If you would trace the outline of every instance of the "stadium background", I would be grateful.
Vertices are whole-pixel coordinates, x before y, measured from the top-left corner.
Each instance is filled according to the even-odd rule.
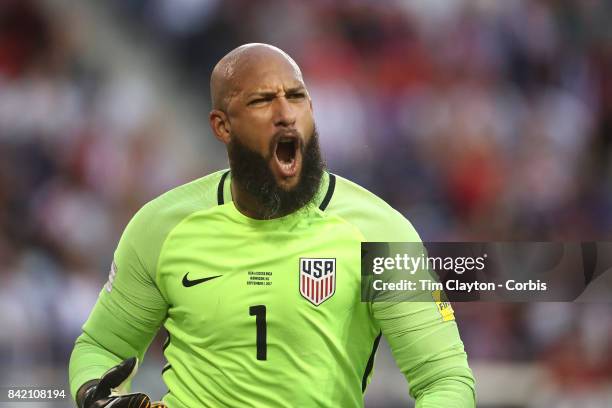
[[[314,101],[316,119],[329,168],[371,189],[408,217],[425,240],[610,240],[612,221],[612,23],[612,3],[603,0],[513,1],[424,0],[412,1],[323,0],[299,1],[146,0],[77,2],[66,0],[3,0],[0,4],[0,368],[0,385],[65,385],[69,351],[106,277],[115,244],[126,222],[141,205],[167,189],[226,166],[222,146],[214,141],[207,123],[209,73],[215,61],[241,42],[272,42],[289,52],[301,66]],[[612,304],[531,303],[511,304],[455,304],[460,330],[477,379],[479,407],[612,407]],[[385,346],[378,355],[374,379],[366,398],[368,407],[406,407],[407,389]],[[158,376],[163,363],[160,337],[153,344],[134,387],[159,397],[166,391]]]

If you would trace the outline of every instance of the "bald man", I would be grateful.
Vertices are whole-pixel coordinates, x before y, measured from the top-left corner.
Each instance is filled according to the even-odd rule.
[[[143,393],[122,394],[156,332],[163,326],[169,334],[163,351],[168,362],[161,374],[169,390],[161,403],[169,407],[363,407],[363,394],[371,376],[376,349],[383,334],[390,345],[397,364],[410,383],[410,392],[419,407],[475,407],[474,381],[451,309],[427,292],[427,302],[363,302],[361,296],[360,246],[362,242],[421,242],[410,222],[379,198],[351,182],[324,170],[314,121],[312,102],[297,64],[284,52],[266,44],[248,44],[231,51],[216,65],[211,77],[212,110],[209,116],[213,133],[227,148],[230,167],[176,188],[145,205],[128,224],[115,252],[109,278],[75,346],[70,363],[70,388],[80,407],[148,406],[150,401]]]

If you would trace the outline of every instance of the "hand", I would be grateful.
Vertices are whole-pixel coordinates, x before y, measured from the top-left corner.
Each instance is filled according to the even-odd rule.
[[[151,405],[151,400],[145,393],[136,393],[124,394],[124,388],[128,381],[135,375],[138,366],[138,362],[137,358],[133,357],[123,361],[123,362],[107,371],[99,381],[90,382],[81,387],[77,396],[77,403],[80,408],[162,408],[166,406],[161,402],[156,402]]]

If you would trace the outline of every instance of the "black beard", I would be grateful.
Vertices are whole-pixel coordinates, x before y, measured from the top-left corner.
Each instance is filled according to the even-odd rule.
[[[236,181],[240,188],[254,199],[258,207],[257,212],[262,219],[272,219],[292,213],[302,208],[311,202],[319,188],[325,164],[322,159],[318,139],[318,135],[315,128],[309,141],[306,145],[300,144],[302,156],[302,168],[298,184],[289,190],[285,189],[278,184],[271,169],[270,163],[273,158],[273,145],[275,138],[272,139],[269,156],[266,157],[242,144],[238,135],[232,135],[231,141],[228,146],[228,150],[232,179]]]

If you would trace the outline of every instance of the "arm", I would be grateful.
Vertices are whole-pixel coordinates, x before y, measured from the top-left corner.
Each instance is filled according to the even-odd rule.
[[[391,347],[395,360],[410,384],[410,393],[417,401],[417,408],[439,407],[460,408],[475,407],[474,386],[474,379],[467,363],[467,358],[451,310],[445,309],[440,313],[431,293],[424,292],[421,299],[416,298],[401,302],[370,302],[372,316],[382,331]],[[421,242],[420,237],[409,221],[383,201],[364,189],[338,176],[337,177],[336,191],[326,211],[339,216],[351,223],[360,231],[363,241],[374,242]]]
[[[416,401],[416,408],[443,407],[470,408],[475,407],[474,380],[472,373],[468,366],[467,359],[454,318],[448,315],[443,319],[434,301],[414,302],[380,303],[372,303],[372,310],[390,346],[396,362],[410,384],[410,394]]]
[[[138,249],[144,247],[138,243],[145,239],[153,239],[147,232],[147,223],[139,220],[137,215],[126,228],[115,253],[114,261],[109,280],[100,293],[98,300],[83,328],[83,333],[77,340],[71,356],[69,367],[69,381],[72,394],[74,398],[83,384],[98,379],[109,369],[130,357],[137,357],[141,361],[146,350],[165,317],[168,307],[155,282],[154,259],[147,257],[147,251]]]
[[[416,291],[410,295],[391,293],[386,293],[374,300],[371,304],[372,315],[377,322],[390,346],[396,362],[410,384],[410,394],[416,401],[416,408],[442,407],[463,408],[475,408],[474,377],[468,365],[467,358],[450,303],[441,303],[440,292]],[[418,256],[426,251],[420,244],[420,238],[410,223],[398,213],[393,212],[386,220],[390,221],[384,229],[384,239],[391,242],[411,242],[416,244],[389,244],[386,249],[392,254],[413,252],[413,256]],[[390,281],[408,278],[403,270],[385,272],[383,276]],[[431,278],[429,271],[422,269],[410,278],[413,282]],[[369,236],[371,241],[383,238],[370,232]]]

